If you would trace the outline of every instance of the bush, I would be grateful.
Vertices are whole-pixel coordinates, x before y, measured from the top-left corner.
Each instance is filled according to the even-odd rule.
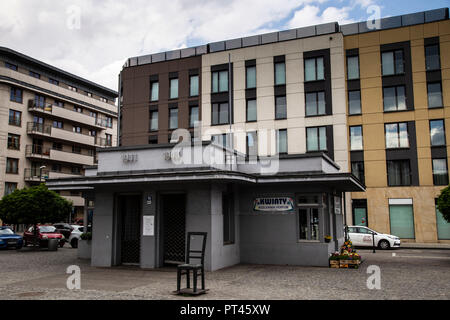
[[[438,209],[442,214],[445,220],[450,223],[450,189],[448,185],[447,187],[442,190],[440,195],[437,200],[437,205]]]
[[[90,232],[84,232],[86,233],[82,233],[80,236],[81,239],[84,240],[92,240],[92,233]]]

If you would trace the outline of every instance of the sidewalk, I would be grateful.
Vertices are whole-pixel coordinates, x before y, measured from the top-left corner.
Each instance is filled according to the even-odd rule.
[[[450,243],[418,243],[402,242],[400,248],[415,249],[445,249],[450,250]]]

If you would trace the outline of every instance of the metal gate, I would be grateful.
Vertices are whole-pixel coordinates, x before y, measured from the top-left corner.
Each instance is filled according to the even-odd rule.
[[[185,262],[185,222],[186,218],[185,213],[185,194],[177,194],[175,195],[162,195],[163,222],[164,260],[164,264],[176,264]]]
[[[128,195],[126,196],[119,196],[119,203],[121,222],[121,260],[122,264],[139,264],[140,260],[140,214],[141,216],[140,207],[141,197],[137,195],[132,196]]]

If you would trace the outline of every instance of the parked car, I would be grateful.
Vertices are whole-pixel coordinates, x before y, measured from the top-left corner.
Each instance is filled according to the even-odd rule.
[[[64,239],[62,244],[59,246],[63,247],[65,243],[70,237],[73,230],[73,228],[70,224],[66,223],[56,223],[52,225],[56,228],[56,230],[57,232],[63,234],[65,239]]]
[[[39,247],[48,247],[48,239],[57,239],[61,248],[65,242],[65,237],[61,233],[57,232],[54,226],[41,225],[37,226],[37,235],[39,242]],[[35,238],[34,231],[34,227],[31,227],[25,231],[23,236],[24,240],[24,245],[33,244]]]
[[[21,249],[23,245],[23,237],[14,233],[14,231],[9,227],[2,226],[4,227],[0,227],[0,248],[6,248],[13,247],[17,249]]]
[[[400,247],[401,242],[399,237],[393,235],[387,234],[383,234],[375,231],[367,227],[363,226],[348,226],[348,234],[349,238],[354,246],[367,247],[373,247],[373,235],[374,237],[375,245],[381,249],[397,248]]]
[[[78,246],[78,242],[80,239],[81,235],[84,231],[84,227],[79,225],[73,225],[71,226],[73,229],[69,238],[68,237],[68,241],[72,247],[73,248],[77,248]]]

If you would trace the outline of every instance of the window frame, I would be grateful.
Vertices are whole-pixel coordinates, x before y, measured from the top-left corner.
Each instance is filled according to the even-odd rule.
[[[393,86],[386,86],[382,88],[383,90],[383,112],[394,112],[411,111],[408,107],[407,101],[408,97],[407,96],[406,85],[397,85]],[[391,89],[394,88],[395,90],[395,110],[386,110],[386,106],[385,101],[386,98],[385,89]],[[404,89],[405,104],[405,108],[403,109],[399,109],[399,101],[398,96],[399,98],[398,89],[400,87]]]
[[[223,69],[225,70],[220,70],[212,71],[211,74],[211,93],[215,94],[216,93],[221,93],[228,92],[230,84],[229,83],[229,70],[227,69]],[[227,86],[226,90],[223,90],[220,85],[222,83],[221,80],[221,73],[222,75],[225,71],[226,75],[227,81]],[[217,73],[217,91],[214,90],[214,75],[216,75]]]
[[[7,157],[6,160],[5,173],[8,174],[13,174],[18,175],[19,173],[19,159],[15,158]],[[11,163],[16,164],[16,165],[11,166]],[[15,169],[16,170],[11,170],[11,169]]]
[[[11,109],[9,109],[9,115],[8,124],[11,125],[19,127],[21,127],[22,119],[22,112],[17,110]],[[13,114],[12,118],[11,116],[11,111]],[[16,116],[19,115],[18,117]],[[17,120],[18,118],[18,122]],[[12,120],[14,121],[11,121]]]
[[[23,90],[20,88],[16,88],[18,87],[11,86],[10,91],[10,101],[22,104],[23,102]],[[19,96],[17,95],[18,91],[20,94],[20,101],[18,100]]]
[[[252,98],[250,99],[246,99],[246,122],[248,123],[257,122],[258,117],[257,116],[257,100],[256,98]],[[255,101],[255,119],[253,120],[249,120],[249,102],[251,101]]]
[[[276,130],[276,147],[277,145],[276,151],[278,155],[288,154],[288,132],[287,128],[283,129],[280,129]],[[280,132],[284,132],[285,134],[285,151],[281,152],[280,151]]]
[[[430,143],[430,146],[433,147],[441,147],[446,146],[446,142],[445,125],[445,120],[443,119],[430,119],[429,122]],[[433,144],[433,139],[431,133],[432,128],[431,125],[432,122],[436,122],[437,121],[441,121],[442,123],[443,132],[442,132],[444,140],[444,143],[442,144]]]
[[[280,61],[278,62],[274,62],[274,86],[282,86],[286,85],[286,62],[284,61]],[[281,83],[277,83],[277,65],[283,65],[284,67],[284,81]]]
[[[434,82],[427,82],[427,101],[428,109],[433,109],[442,108],[444,107],[443,96],[442,83],[441,81],[438,81]],[[437,85],[435,84],[439,85],[440,89],[440,105],[436,106],[431,106],[430,103],[430,90],[429,86],[432,85]]]
[[[159,113],[158,109],[154,109],[149,111],[149,132],[154,132],[159,130]],[[152,129],[152,124],[153,116],[156,112],[156,129]]]
[[[360,79],[360,67],[359,54],[353,55],[346,56],[347,70],[347,75],[346,73],[347,79],[348,80],[356,80]],[[348,62],[350,58],[356,58],[357,60],[357,77],[355,78],[350,78],[349,75],[349,64]]]
[[[363,132],[363,126],[361,125],[356,125],[352,126],[349,126],[349,131],[350,147],[350,151],[360,151],[364,150]],[[361,147],[356,149],[353,149],[352,146],[352,128],[360,128],[361,136],[360,134],[361,140]]]
[[[388,150],[407,149],[411,148],[410,139],[410,128],[408,122],[395,122],[393,123],[386,123],[384,124],[385,138],[385,149]],[[388,125],[396,125],[397,129],[396,131],[397,133],[398,147],[388,147],[387,134],[386,126]],[[407,135],[408,145],[407,147],[401,146],[400,129],[400,124],[406,124],[406,131]]]
[[[190,106],[189,107],[189,128],[194,128],[195,126],[195,121],[200,121],[200,109],[199,105],[192,105]],[[194,121],[192,121],[192,111],[195,107],[197,110],[197,119]]]
[[[245,79],[246,89],[256,89],[257,87],[257,70],[256,65],[252,65],[250,66],[246,66],[245,69]],[[254,81],[255,85],[253,87],[249,87],[248,84],[249,77],[248,74],[248,70],[254,68],[255,72],[255,77]]]
[[[348,109],[348,113],[350,116],[357,115],[361,115],[362,113],[362,107],[361,94],[361,90],[359,89],[355,90],[348,90],[347,93]],[[350,96],[351,93],[355,93],[353,92],[358,92],[359,94],[359,112],[357,113],[351,113],[350,102],[351,101]]]
[[[430,71],[437,71],[442,69],[440,53],[440,45],[439,43],[435,43],[433,44],[425,45],[424,47],[425,65],[425,69],[427,72]],[[437,47],[437,49],[438,63],[439,67],[435,69],[428,69],[427,66],[427,48],[431,47],[435,47],[433,46]]]
[[[190,75],[189,78],[189,97],[198,97],[200,94],[200,77],[197,73],[197,75]],[[192,78],[197,78],[197,92],[196,94],[192,94]]]
[[[7,144],[7,149],[11,150],[15,150],[19,151],[20,149],[20,140],[21,136],[16,134],[10,133],[8,133]],[[10,141],[12,142],[14,143],[10,143]],[[17,143],[14,142],[18,141],[17,142]]]
[[[168,122],[169,120],[168,126],[169,130],[175,130],[179,128],[179,108],[177,107],[172,107],[170,108],[169,109],[169,113]],[[171,125],[172,121],[172,110],[176,110],[176,127],[172,127]]]
[[[324,81],[326,80],[325,63],[325,57],[321,55],[317,56],[304,59],[304,82]],[[306,77],[306,62],[309,60],[314,60],[314,76],[315,76],[313,80],[307,80]],[[318,79],[318,65],[317,61],[318,59],[322,59],[323,77],[323,79]]]
[[[351,173],[356,177],[364,184],[365,184],[365,166],[364,161],[351,161]],[[354,173],[353,166],[354,164],[361,165],[363,165],[362,166],[362,170],[359,170],[360,169],[361,169],[360,167],[358,167],[358,171],[360,173],[362,173],[362,177],[361,179],[361,174],[355,175]]]
[[[327,126],[315,126],[311,127],[306,127],[306,152],[324,152],[328,151],[328,143],[327,130]],[[317,141],[317,146],[318,146],[317,150],[310,150],[308,147],[308,139],[309,133],[308,135],[309,129],[316,129]],[[320,136],[320,129],[323,128],[325,129],[325,149],[321,149]]]
[[[446,186],[449,184],[448,167],[448,162],[447,158],[432,158],[432,169],[433,181],[433,185],[438,186]],[[437,175],[435,172],[435,168],[434,161],[436,160],[440,160],[445,161],[446,173],[446,181],[443,183],[442,184],[437,182]]]
[[[287,118],[287,96],[285,95],[278,95],[276,96],[275,97],[275,120],[286,120]],[[280,105],[277,103],[279,98],[284,98],[285,101],[284,106],[284,117],[281,117],[277,116],[277,110],[283,106],[284,105]]]
[[[223,125],[230,124],[230,111],[229,102],[227,101],[223,102],[219,102],[213,103],[211,105],[211,125],[214,126],[219,125]],[[220,121],[221,106],[223,105],[227,105],[226,109],[227,113],[227,118],[226,122],[222,123]],[[216,123],[215,124],[214,117],[214,106],[217,105],[217,118],[218,122]]]
[[[387,176],[387,185],[390,187],[412,186],[412,178],[411,163],[410,159],[401,159],[397,160],[387,160],[386,162]],[[391,184],[390,182],[389,167],[390,169],[389,163],[401,163],[405,164],[406,163],[408,164],[409,178],[409,184],[406,184],[403,180],[403,169],[405,168],[402,164],[400,170],[401,168],[400,180],[401,180],[400,184]]]
[[[305,92],[304,97],[305,95],[305,117],[313,117],[324,116],[328,115],[327,112],[326,94],[325,90],[321,90],[319,91]],[[316,113],[314,114],[308,114],[308,105],[307,107],[308,102],[307,97],[309,95],[314,95],[315,97],[315,105]],[[319,113],[319,94],[323,92],[324,112],[325,113]]]
[[[404,75],[406,72],[406,68],[405,53],[403,48],[395,48],[397,49],[390,50],[386,50],[381,52],[381,73],[382,77]],[[393,57],[393,63],[394,73],[392,74],[384,74],[383,69],[384,71],[383,55],[387,53],[392,53]],[[402,54],[402,66],[403,72],[397,72],[396,53],[397,52],[401,52]]]

